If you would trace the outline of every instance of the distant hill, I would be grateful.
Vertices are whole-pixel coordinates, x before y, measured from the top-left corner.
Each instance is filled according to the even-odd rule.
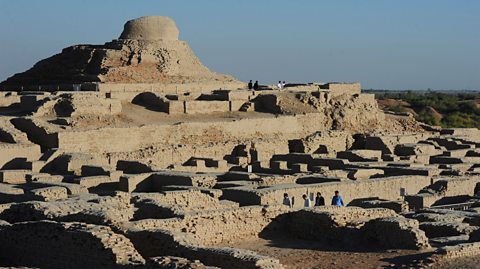
[[[382,100],[377,100],[380,109],[387,111],[398,112],[407,112],[415,116],[418,114],[412,109],[410,104],[407,102],[403,100],[391,99],[380,99]]]

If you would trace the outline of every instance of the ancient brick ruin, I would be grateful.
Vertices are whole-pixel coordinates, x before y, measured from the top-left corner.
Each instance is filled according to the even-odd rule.
[[[277,234],[288,235],[291,240],[301,239],[339,247],[371,246],[383,249],[412,249],[424,254],[424,266],[442,260],[480,254],[480,200],[476,195],[480,190],[480,131],[476,129],[443,129],[418,123],[410,116],[383,113],[378,107],[373,95],[362,93],[359,83],[321,83],[287,84],[283,90],[267,84],[254,91],[232,77],[212,72],[202,65],[185,42],[178,40],[178,30],[171,19],[164,17],[144,17],[127,22],[120,38],[102,45],[80,45],[66,48],[59,54],[38,63],[28,71],[13,76],[0,84],[0,168],[0,266],[48,268],[285,268],[279,259],[234,246],[240,243],[258,238],[274,238]],[[314,204],[316,192],[322,192],[327,205],[304,208],[303,194]],[[330,200],[337,189],[343,197],[346,207],[330,206]],[[286,192],[293,203],[289,206],[282,204]]]

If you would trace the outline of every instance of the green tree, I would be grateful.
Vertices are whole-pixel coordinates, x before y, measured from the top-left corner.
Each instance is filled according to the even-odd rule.
[[[435,117],[432,111],[428,110],[422,110],[415,118],[416,120],[430,125],[436,125],[436,126],[440,125],[440,124],[439,120]]]

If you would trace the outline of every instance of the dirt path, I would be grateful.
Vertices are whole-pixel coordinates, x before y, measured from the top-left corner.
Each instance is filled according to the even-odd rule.
[[[402,261],[402,257],[419,253],[414,250],[397,250],[389,251],[370,249],[354,249],[344,250],[327,247],[318,243],[295,239],[277,237],[272,240],[260,239],[239,243],[230,246],[233,247],[251,250],[259,254],[276,258],[288,269],[326,269],[331,268],[340,269],[397,268]],[[405,257],[405,263],[408,263],[408,258]]]

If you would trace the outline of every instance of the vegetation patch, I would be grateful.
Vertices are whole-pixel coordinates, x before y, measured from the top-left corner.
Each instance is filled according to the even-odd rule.
[[[374,93],[379,105],[384,110],[399,113],[403,113],[407,112],[412,114],[416,120],[432,125],[440,126],[448,128],[469,128],[473,127],[480,128],[480,92],[456,92],[452,91],[448,92],[430,91],[398,91],[376,90],[367,90],[364,92]]]

